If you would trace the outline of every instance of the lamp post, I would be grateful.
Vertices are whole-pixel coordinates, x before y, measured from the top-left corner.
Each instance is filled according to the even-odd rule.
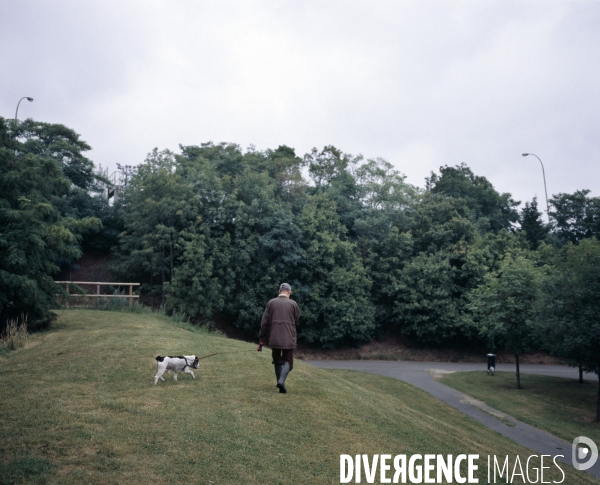
[[[546,184],[545,173],[544,167],[541,159],[536,155],[532,153],[523,153],[522,156],[525,157],[530,155],[535,157],[539,160],[542,167],[544,183],[546,200],[547,208],[547,212],[548,222],[549,220],[549,208],[547,192]]]
[[[32,97],[22,97],[19,101],[17,105],[17,106],[15,114],[15,119],[14,121],[16,125],[17,119],[18,111],[20,103],[23,99],[26,99],[30,102],[34,101]]]

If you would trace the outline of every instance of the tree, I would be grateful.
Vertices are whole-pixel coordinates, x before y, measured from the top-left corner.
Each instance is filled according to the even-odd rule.
[[[166,285],[167,307],[170,310],[176,309],[186,315],[203,320],[211,320],[215,313],[222,311],[227,297],[223,280],[219,278],[218,268],[228,264],[231,258],[228,246],[215,247],[216,241],[210,239],[206,233],[201,233],[197,230],[184,238],[183,251],[177,262],[172,281]]]
[[[461,325],[459,301],[457,297],[454,281],[456,277],[457,269],[452,266],[446,254],[439,252],[433,254],[421,253],[411,258],[400,272],[395,284],[390,290],[390,299],[394,302],[393,315],[398,330],[415,338],[418,342],[429,344],[445,342],[459,334]]]
[[[78,217],[93,217],[98,218],[101,222],[102,226],[99,230],[83,234],[81,245],[84,254],[88,254],[109,255],[117,247],[119,240],[119,236],[124,230],[124,215],[120,204],[110,204],[104,193],[100,193],[90,196],[89,191],[79,196],[79,201],[72,203],[70,207],[76,207],[77,211]]]
[[[61,214],[56,202],[69,196],[76,180],[85,185],[87,164],[81,162],[80,151],[89,148],[84,142],[76,143],[69,136],[75,133],[61,125],[49,125],[28,120],[11,131],[12,123],[0,118],[0,322],[26,314],[31,324],[49,321],[52,316],[50,309],[55,306],[55,294],[61,291],[53,282],[52,275],[59,271],[59,264],[64,261],[73,261],[81,255],[79,244],[83,233],[100,228],[100,221],[93,217],[80,218]],[[65,161],[65,153],[69,153],[73,163]],[[26,129],[33,124],[37,129]],[[77,173],[78,168],[82,170],[82,174]]]
[[[108,182],[95,172],[93,162],[84,154],[92,148],[73,130],[61,124],[52,124],[28,119],[17,124],[11,123],[14,137],[19,140],[19,156],[26,156],[30,155],[54,160],[64,175],[70,182],[68,191],[58,196],[52,196],[50,201],[62,216],[78,219],[97,218],[102,222],[100,227],[81,234],[81,238],[78,243],[84,250],[107,254],[117,243],[117,237],[122,228],[122,221],[114,207],[109,205],[102,193],[102,184]],[[71,265],[74,260],[62,261],[61,265]]]
[[[485,230],[497,232],[503,229],[510,230],[519,217],[516,208],[519,204],[518,200],[514,201],[509,193],[499,194],[485,177],[475,175],[465,164],[454,167],[445,166],[440,168],[440,175],[432,173],[426,182],[427,189],[433,194],[439,194],[464,200],[471,213],[471,218],[475,221]]]
[[[411,226],[413,221],[415,206],[419,200],[420,190],[405,181],[406,176],[395,170],[391,164],[382,158],[371,159],[356,168],[354,175],[358,189],[358,196],[363,208],[364,213],[382,215],[402,231],[408,230]]]
[[[470,312],[471,324],[475,326],[482,336],[488,340],[491,350],[499,345],[513,353],[516,360],[516,387],[521,390],[519,362],[519,355],[538,346],[535,337],[535,326],[537,315],[537,303],[541,300],[544,272],[520,251],[508,252],[498,270],[486,274],[484,283],[470,292],[468,308]]]
[[[325,186],[331,183],[337,177],[347,172],[348,168],[359,162],[362,158],[361,156],[355,157],[345,153],[331,145],[323,148],[320,152],[314,147],[310,153],[304,156],[304,164],[308,166],[308,170],[310,175],[317,187]]]
[[[389,288],[389,299],[393,301],[393,322],[397,331],[411,336],[421,343],[439,345],[453,340],[463,345],[476,337],[464,323],[462,317],[466,310],[466,293],[481,284],[486,273],[496,268],[500,257],[508,248],[516,245],[516,238],[506,231],[501,231],[497,234],[481,231],[465,201],[459,197],[452,197],[426,192],[414,211],[414,222],[410,231],[413,254],[406,259],[403,268],[396,272],[393,284]]]
[[[534,197],[531,203],[526,202],[520,216],[520,221],[521,231],[525,232],[525,237],[529,244],[530,249],[536,250],[549,233],[550,228],[544,224],[541,218],[542,213],[538,211],[537,198]]]
[[[600,242],[595,238],[581,240],[577,245],[569,243],[560,252],[555,261],[557,271],[554,278],[549,281],[543,306],[544,310],[541,327],[541,333],[552,352],[568,359],[572,362],[579,365],[586,371],[597,373],[599,380],[598,398],[596,412],[596,422],[600,422]]]
[[[359,204],[352,225],[353,234],[348,238],[356,244],[357,250],[372,282],[370,299],[375,306],[378,337],[392,330],[395,325],[394,313],[395,291],[402,270],[413,255],[413,246],[414,240],[410,230],[413,226],[416,207],[420,200],[419,190],[405,182],[405,176],[394,170],[392,165],[382,159],[373,159],[359,166],[353,173],[356,180],[355,197]]]
[[[550,215],[554,220],[554,232],[564,244],[569,242],[576,243],[586,238],[600,237],[600,197],[588,197],[590,190],[580,190],[570,194],[561,193],[550,198],[550,204],[554,209],[550,211]]]
[[[410,229],[413,254],[405,259],[403,267],[395,272],[394,282],[388,289],[389,299],[394,301],[392,320],[397,331],[410,335],[421,343],[440,345],[452,341],[465,345],[479,338],[470,325],[465,325],[465,316],[468,312],[466,294],[484,282],[484,277],[489,271],[497,269],[499,260],[507,248],[518,246],[518,240],[511,235],[512,225],[519,217],[514,207],[519,204],[511,199],[510,194],[499,194],[485,177],[475,176],[465,164],[455,167],[440,167],[440,175],[432,173],[427,182],[427,189],[415,206],[411,219]]]
[[[235,274],[232,293],[235,297],[226,302],[225,310],[234,318],[237,327],[254,336],[259,327],[265,303],[275,295],[280,283],[287,281],[296,289],[298,285],[298,266],[301,260],[301,243],[303,235],[291,210],[290,206],[276,197],[278,186],[274,180],[270,179],[267,172],[257,173],[247,169],[242,175],[236,178],[231,201],[234,219],[234,227],[231,233],[231,266]]]
[[[199,146],[180,146],[182,152],[182,156],[189,160],[196,161],[202,159],[209,162],[212,168],[218,173],[219,177],[230,181],[243,172],[245,167],[242,153],[238,145],[231,143],[222,143],[216,144],[210,142],[203,143]]]
[[[94,172],[94,163],[83,154],[91,148],[75,131],[63,125],[46,123],[28,119],[15,125],[13,135],[15,139],[23,139],[19,144],[19,154],[23,155],[27,154],[53,160],[57,163],[64,175],[74,186],[84,190],[97,189],[98,178]]]
[[[302,318],[298,330],[300,338],[309,343],[318,343],[325,348],[334,348],[341,345],[354,345],[370,341],[375,333],[374,308],[369,298],[371,283],[366,271],[351,242],[344,240],[344,226],[340,223],[336,210],[335,203],[323,195],[316,195],[310,198],[302,213],[299,223],[302,234],[302,259],[297,272],[299,284],[295,293],[302,311]]]
[[[297,333],[301,341],[327,347],[360,344],[391,330],[412,336],[422,343],[470,342],[479,338],[465,322],[467,293],[484,281],[485,274],[498,268],[502,254],[525,241],[512,235],[512,224],[519,218],[510,194],[499,194],[485,178],[476,176],[465,166],[441,168],[441,176],[433,174],[424,193],[406,183],[405,178],[383,159],[363,161],[361,156],[351,156],[332,146],[313,150],[301,160],[290,147],[280,146],[275,150],[258,151],[252,147],[243,154],[238,145],[205,143],[198,146],[181,146],[181,154],[154,151],[132,180],[122,199],[122,209],[127,215],[120,240],[119,265],[123,275],[157,283],[167,307],[203,320],[214,318],[234,325],[248,337],[255,334],[264,306],[284,279],[295,287],[293,296],[304,309]],[[302,177],[302,168],[306,166],[314,184],[310,186]]]
[[[165,283],[173,279],[177,260],[183,252],[185,241],[196,221],[200,199],[193,194],[192,185],[186,182],[183,177],[173,154],[167,150],[160,152],[155,149],[132,177],[121,198],[125,229],[120,236],[119,250],[116,255],[115,271],[126,279],[138,278],[150,283],[150,292],[160,291],[163,305],[165,302]],[[158,287],[154,284],[154,277],[161,283]]]

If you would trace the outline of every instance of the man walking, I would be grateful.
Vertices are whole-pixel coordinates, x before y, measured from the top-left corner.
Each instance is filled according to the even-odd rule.
[[[286,393],[285,381],[289,373],[293,368],[293,352],[297,345],[296,332],[296,322],[300,315],[300,310],[296,302],[290,299],[291,287],[288,283],[281,283],[279,290],[279,296],[269,301],[263,314],[259,339],[260,345],[258,350],[265,345],[272,349],[272,357],[277,379],[277,385],[280,393]]]

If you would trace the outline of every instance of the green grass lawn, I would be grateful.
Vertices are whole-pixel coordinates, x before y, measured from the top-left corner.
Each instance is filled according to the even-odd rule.
[[[487,454],[520,456],[523,463],[531,452],[498,435],[425,393],[396,379],[346,371],[325,371],[298,361],[288,380],[289,394],[283,395],[277,391],[269,353],[252,351],[255,346],[202,331],[192,331],[177,327],[157,315],[85,310],[62,311],[52,330],[30,336],[26,347],[0,356],[0,483],[113,484],[189,483],[200,484],[339,484],[339,454],[480,454],[480,483],[485,483]],[[154,387],[155,355],[208,354],[220,351],[219,355],[201,361],[196,380],[181,374],[178,383],[168,376]],[[599,480],[565,465],[566,484],[600,484]],[[562,475],[553,468],[546,479],[559,481]]]
[[[516,389],[515,374],[506,372],[497,372],[495,376],[489,376],[484,372],[459,372],[443,376],[441,382],[484,402],[490,406],[529,424],[545,430],[568,441],[572,441],[577,436],[586,436],[600,444],[600,423],[594,423],[598,389],[598,381],[585,381],[581,384],[575,379],[567,379],[555,377],[521,374],[522,390]]]

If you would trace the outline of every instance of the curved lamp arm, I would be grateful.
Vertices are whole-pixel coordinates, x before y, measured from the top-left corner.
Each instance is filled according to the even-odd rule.
[[[26,99],[30,102],[34,101],[32,97],[22,97],[19,101],[17,105],[17,106],[15,114],[15,124],[17,121],[18,112],[19,106],[20,104],[23,99]]]
[[[541,159],[536,155],[532,153],[523,153],[522,156],[525,157],[530,155],[535,157],[539,160],[542,167],[544,183],[545,188],[545,192],[547,208],[547,213],[548,219],[549,221],[549,206],[547,192],[546,184],[545,173],[544,167]]]

